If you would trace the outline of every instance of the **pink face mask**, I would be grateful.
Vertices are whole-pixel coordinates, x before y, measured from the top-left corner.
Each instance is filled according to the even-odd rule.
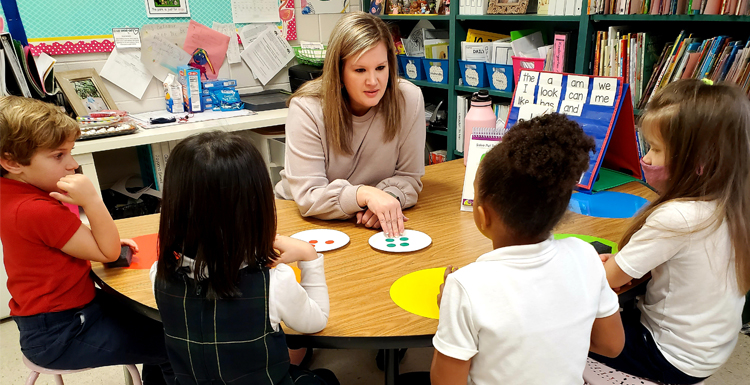
[[[646,164],[641,158],[640,162],[647,183],[654,188],[658,192],[663,192],[666,188],[667,182],[670,176],[666,167],[662,166],[654,166]]]

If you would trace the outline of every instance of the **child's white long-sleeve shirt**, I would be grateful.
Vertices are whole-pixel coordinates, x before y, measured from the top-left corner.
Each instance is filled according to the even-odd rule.
[[[298,266],[301,271],[301,283],[297,282],[293,269],[285,264],[280,264],[275,268],[270,270],[269,295],[269,319],[274,331],[278,331],[281,320],[289,327],[301,333],[315,333],[320,331],[326,326],[330,310],[328,288],[325,280],[324,259],[323,254],[318,254],[318,258],[312,261],[299,261]],[[157,262],[152,265],[149,273],[153,288],[156,277]],[[184,265],[194,266],[194,260],[183,256]]]

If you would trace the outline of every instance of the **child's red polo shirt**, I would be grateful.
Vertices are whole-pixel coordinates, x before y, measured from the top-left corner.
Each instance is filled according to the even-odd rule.
[[[9,304],[12,316],[25,316],[51,312],[57,312],[84,306],[94,299],[95,293],[94,284],[89,274],[91,266],[89,261],[76,258],[64,253],[60,250],[70,239],[81,225],[80,220],[67,208],[44,191],[32,185],[6,178],[0,177],[0,237],[3,247],[4,262],[8,278],[7,285],[12,298]]]

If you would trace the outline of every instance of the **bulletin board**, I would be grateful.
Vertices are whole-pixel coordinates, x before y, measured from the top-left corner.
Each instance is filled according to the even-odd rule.
[[[231,4],[229,0],[221,1],[189,0],[191,18],[147,18],[144,0],[109,1],[95,0],[77,0],[73,2],[61,0],[40,1],[36,0],[16,0],[18,8],[28,40],[35,54],[42,51],[54,54],[100,52],[110,52],[114,46],[112,39],[112,28],[125,27],[140,27],[145,24],[172,23],[182,23],[194,20],[211,28],[213,22],[228,23],[233,22]],[[281,5],[279,9],[282,20],[277,26],[287,30],[287,40],[296,40],[296,22],[294,18],[294,0],[280,0]],[[48,52],[53,42],[65,47],[66,52]],[[241,28],[244,24],[236,24],[237,28]]]
[[[595,140],[595,150],[590,156],[589,168],[581,177],[577,186],[578,191],[590,193],[602,165],[626,173],[641,179],[642,173],[634,123],[633,106],[628,85],[620,78],[546,72],[542,71],[521,71],[514,92],[513,100],[506,123],[506,128],[510,128],[520,119],[529,119],[547,112],[556,112],[564,114],[581,125],[585,133]]]

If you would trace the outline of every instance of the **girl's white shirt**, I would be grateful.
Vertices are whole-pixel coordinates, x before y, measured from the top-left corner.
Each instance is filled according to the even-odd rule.
[[[745,299],[738,289],[735,270],[735,257],[726,221],[707,227],[717,208],[716,202],[696,201],[671,201],[663,204],[648,217],[643,227],[632,236],[629,242],[615,257],[615,261],[625,273],[634,278],[639,278],[650,271],[652,275],[644,300],[638,304],[642,314],[641,322],[651,333],[659,349],[670,363],[688,375],[701,378],[710,376],[729,358],[735,346],[741,326],[741,315]]]
[[[293,268],[285,264],[279,264],[269,272],[269,319],[274,331],[278,331],[281,320],[290,328],[302,333],[315,333],[320,331],[326,326],[330,309],[327,284],[325,280],[324,259],[323,254],[319,254],[317,259],[310,261],[297,261],[298,266],[301,271],[301,280],[298,284]],[[193,273],[195,261],[188,257],[182,257],[182,265],[190,267],[189,277],[193,279]],[[149,274],[153,289],[156,278],[157,262],[152,265]],[[248,266],[244,264],[241,268]]]

